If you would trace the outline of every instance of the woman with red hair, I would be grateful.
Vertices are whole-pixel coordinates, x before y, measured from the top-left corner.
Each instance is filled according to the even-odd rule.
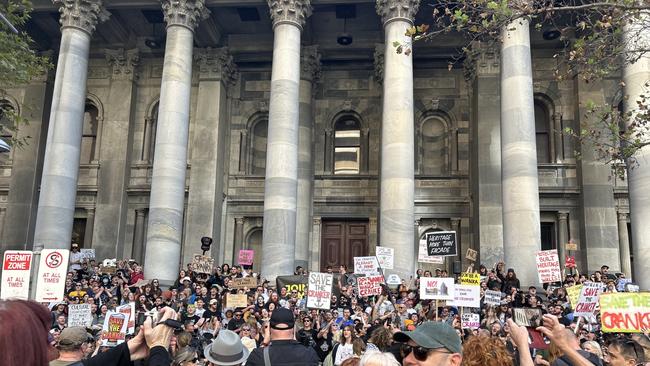
[[[51,323],[50,311],[45,307],[35,302],[20,300],[0,301],[0,346],[0,365],[6,366],[19,365],[47,366],[49,362],[48,357],[49,346],[48,341],[48,333]]]

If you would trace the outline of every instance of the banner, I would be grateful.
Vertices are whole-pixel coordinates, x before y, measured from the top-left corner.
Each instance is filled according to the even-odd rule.
[[[538,251],[536,255],[536,263],[538,274],[539,282],[544,283],[557,282],[562,280],[558,254],[556,249],[552,249],[554,250]]]
[[[379,264],[376,256],[366,256],[364,257],[354,257],[354,273],[357,274],[373,275],[378,274]]]
[[[420,280],[420,286],[419,290],[421,299],[451,300],[455,299],[454,298],[454,288],[455,286],[453,278],[444,278],[422,277]]]
[[[394,248],[382,247],[378,246],[376,249],[376,256],[380,265],[382,269],[393,269],[394,263]]]
[[[7,299],[11,298],[27,300],[29,296],[29,285],[32,265],[33,255],[32,251],[21,251],[7,250],[3,256],[2,277],[2,281],[0,289],[0,299]]]
[[[575,285],[566,288],[567,296],[571,305],[571,306],[574,310],[576,306],[577,306],[581,290],[582,290],[583,285]]]
[[[602,283],[586,282],[583,285],[578,302],[574,310],[574,316],[582,316],[588,318],[594,315],[598,301],[599,296],[602,291]]]
[[[427,244],[426,239],[424,239],[419,241],[418,263],[444,264],[444,257],[440,256],[429,256],[427,252]]]
[[[448,302],[447,304],[452,306],[463,307],[480,308],[480,286],[470,285],[456,284],[454,288],[454,297],[452,302]]]
[[[124,342],[128,328],[128,315],[117,312],[109,311],[106,316],[101,333],[101,345],[111,347],[116,346]]]
[[[248,302],[247,295],[245,294],[235,294],[229,293],[227,294],[226,295],[226,307],[234,309],[239,308],[244,308],[248,306]]]
[[[480,274],[478,273],[469,273],[465,272],[460,274],[460,283],[464,285],[467,285],[480,286]]]
[[[254,250],[247,250],[243,249],[239,251],[238,258],[238,264],[241,265],[253,265],[254,257]]]
[[[430,256],[456,256],[457,254],[456,231],[440,231],[438,232],[432,232],[426,234],[427,253]]]
[[[461,319],[461,327],[464,329],[476,329],[480,328],[480,316],[479,314],[469,313],[463,313]]]
[[[247,277],[236,278],[232,279],[229,283],[229,287],[232,289],[241,289],[246,288],[250,289],[256,287],[257,285],[257,278],[251,276],[247,276]]]
[[[478,252],[477,251],[470,248],[468,248],[466,252],[466,257],[464,257],[470,261],[476,262],[478,254]]]
[[[500,305],[501,299],[501,291],[487,290],[486,289],[484,299],[484,303],[488,305]]]
[[[641,333],[643,329],[650,329],[650,293],[602,293],[599,297],[602,331],[605,332]]]
[[[63,249],[42,249],[41,254],[36,287],[36,296],[35,301],[40,302],[58,302],[64,300],[65,283],[67,272],[69,256],[69,250]]]
[[[135,333],[135,320],[136,316],[135,307],[135,303],[131,301],[131,303],[118,306],[115,310],[120,313],[124,314],[128,316],[128,321],[127,334],[132,335]]]
[[[298,292],[298,298],[302,299],[305,295],[305,289],[308,282],[308,276],[300,275],[292,275],[288,276],[276,276],[276,286],[278,293],[282,287],[286,288],[288,293],[295,290]]]
[[[191,267],[195,272],[199,273],[203,273],[212,274],[212,271],[214,263],[214,258],[207,256],[199,254],[194,254],[192,263]]]
[[[333,281],[333,276],[332,274],[316,272],[311,272],[309,275],[307,301],[307,308],[324,309],[329,311],[331,301]]]
[[[382,284],[384,280],[383,276],[380,275],[376,276],[357,277],[358,293],[360,297],[379,295],[382,293],[381,283]]]
[[[76,326],[85,327],[91,327],[93,319],[91,311],[91,304],[68,304],[68,313],[67,326],[70,327]]]

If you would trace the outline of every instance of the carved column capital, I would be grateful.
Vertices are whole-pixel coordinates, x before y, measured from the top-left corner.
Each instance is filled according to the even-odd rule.
[[[235,217],[235,224],[240,226],[244,226],[243,225],[245,221],[244,217]]]
[[[202,80],[220,80],[226,85],[232,85],[236,82],[237,76],[237,68],[227,47],[213,49],[213,48],[196,49],[194,57],[198,64],[199,78]]]
[[[53,4],[59,6],[61,28],[71,27],[79,29],[91,35],[95,29],[97,24],[105,21],[110,17],[110,13],[104,8],[102,0],[53,0]]]
[[[475,68],[477,75],[498,75],[500,72],[500,56],[498,48],[488,48],[487,45],[476,42],[472,44],[472,46]]]
[[[311,15],[312,9],[310,0],[267,0],[270,11],[270,15],[273,23],[273,27],[284,23],[293,24],[302,30],[307,18]]]
[[[420,0],[376,0],[376,11],[382,18],[383,24],[385,25],[389,22],[395,20],[403,20],[412,23],[413,19],[419,8]]]
[[[119,49],[115,50],[111,49],[105,49],[105,58],[112,67],[112,78],[115,80],[127,80],[132,81],[137,79],[136,69],[140,59],[138,48],[125,51],[124,49]]]
[[[162,8],[165,21],[168,27],[174,25],[184,26],[190,30],[193,31],[200,22],[209,16],[210,12],[205,6],[205,0],[162,0]]]
[[[618,220],[621,221],[627,221],[628,217],[629,214],[625,212],[618,212]]]
[[[557,215],[558,220],[561,221],[567,221],[569,213],[565,211],[559,211]]]
[[[135,209],[135,213],[137,217],[144,217],[146,213],[146,209],[144,208],[138,208],[140,209]]]
[[[374,59],[374,78],[379,84],[383,84],[384,71],[385,55],[385,44],[381,43],[377,43],[379,44],[375,44]]]
[[[301,54],[301,79],[310,81],[313,83],[317,83],[320,81],[321,71],[321,67],[320,60],[321,56],[318,50],[318,45],[313,45],[311,46],[306,46],[302,47]]]

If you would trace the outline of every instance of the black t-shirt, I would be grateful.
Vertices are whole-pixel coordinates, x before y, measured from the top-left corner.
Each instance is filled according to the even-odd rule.
[[[328,332],[326,337],[322,338],[315,337],[315,346],[314,348],[322,363],[327,356],[332,350],[333,346],[333,336],[331,332]]]
[[[210,319],[214,317],[215,317],[220,321],[222,320],[220,311],[219,310],[215,311],[210,310],[212,309],[207,309],[203,314],[203,318]]]
[[[306,347],[294,340],[277,340],[271,342],[268,348],[270,361],[273,366],[317,366],[320,360],[314,349]],[[246,366],[264,366],[264,348],[256,348],[251,353],[246,362]]]
[[[184,323],[189,320],[191,320],[195,325],[200,319],[200,317],[199,316],[195,314],[190,316],[189,314],[183,313],[181,321]]]

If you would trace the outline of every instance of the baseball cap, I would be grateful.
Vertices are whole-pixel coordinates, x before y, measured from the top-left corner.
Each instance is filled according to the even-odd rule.
[[[218,304],[218,300],[216,299],[211,299],[209,302],[210,305],[214,304]]]
[[[423,323],[412,331],[399,332],[393,335],[393,339],[398,342],[408,342],[409,338],[418,345],[425,348],[432,349],[444,348],[453,353],[461,353],[461,343],[460,338],[454,329],[446,323],[429,321]]]
[[[69,346],[81,346],[85,342],[93,337],[82,327],[74,326],[76,327],[69,327],[62,330],[59,336],[59,344]]]
[[[270,322],[270,327],[279,330],[285,330],[293,328],[295,322],[293,313],[288,309],[281,307],[274,310],[271,317]],[[287,324],[284,326],[280,326],[280,324]]]

